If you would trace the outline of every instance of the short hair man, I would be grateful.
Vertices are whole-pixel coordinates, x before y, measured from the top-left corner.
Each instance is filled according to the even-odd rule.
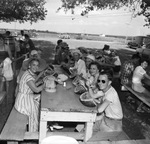
[[[102,99],[101,104],[99,104],[98,109],[97,119],[94,125],[93,130],[94,131],[109,131],[107,132],[116,131],[121,131],[122,129],[122,120],[123,116],[122,107],[117,93],[115,89],[111,86],[113,75],[113,71],[108,69],[106,70],[102,70],[98,79],[98,85],[99,89],[103,91],[105,95],[104,95]]]

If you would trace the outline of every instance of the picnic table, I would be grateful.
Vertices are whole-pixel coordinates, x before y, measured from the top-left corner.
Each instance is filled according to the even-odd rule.
[[[42,91],[41,99],[40,118],[40,124],[39,139],[39,143],[46,137],[47,131],[47,122],[50,121],[54,122],[52,121],[71,122],[83,122],[87,125],[85,125],[85,129],[84,140],[85,142],[91,138],[93,129],[93,123],[95,122],[96,116],[96,107],[93,108],[84,106],[80,101],[79,99],[79,95],[75,94],[74,91],[74,87],[70,78],[66,82],[66,87],[65,87],[62,85],[59,84],[58,83],[56,92],[52,93],[46,92],[47,91]],[[58,74],[59,74],[63,73],[62,68],[61,70],[60,66],[55,66],[55,69]]]

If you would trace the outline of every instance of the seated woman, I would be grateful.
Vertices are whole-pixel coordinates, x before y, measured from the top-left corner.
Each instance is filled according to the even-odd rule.
[[[43,84],[34,83],[37,76],[35,73],[36,73],[39,67],[40,63],[38,59],[34,59],[33,57],[29,63],[29,67],[24,73],[21,78],[19,82],[19,87],[15,103],[15,107],[17,111],[28,116],[29,118],[29,132],[33,132],[38,131],[38,126],[39,110],[39,106],[40,94],[34,94],[40,92],[44,89],[45,85]]]
[[[98,103],[100,103],[100,101],[99,101],[102,97],[103,95],[104,97],[104,93],[100,90],[98,88],[97,83],[99,76],[100,72],[99,74],[100,70],[100,65],[96,62],[92,62],[91,64],[90,62],[89,68],[90,68],[89,70],[88,77],[86,81],[86,85],[88,86],[88,91],[90,96]]]
[[[95,62],[91,62],[89,65],[89,72],[87,73],[86,84],[86,85],[91,87],[96,88],[97,82],[99,75],[100,67],[99,63]]]
[[[149,96],[150,95],[150,91],[149,91],[144,87],[142,83],[142,79],[144,79],[144,77],[150,80],[150,76],[147,74],[145,70],[148,66],[149,61],[147,60],[142,60],[141,63],[141,65],[136,67],[133,73],[132,80],[132,89],[136,91],[136,92],[143,93]],[[138,105],[139,103],[138,109],[137,107],[137,112],[144,112],[142,109],[143,103],[141,102],[137,102]]]
[[[91,54],[88,54],[85,58],[85,60],[86,68],[89,69],[89,67],[90,63],[95,61],[95,56]]]
[[[150,92],[146,89],[144,88],[142,82],[141,82],[144,77],[148,78],[149,80],[150,78],[150,76],[147,74],[145,69],[148,67],[149,61],[147,60],[142,60],[141,63],[141,65],[136,67],[133,73],[132,80],[132,86],[133,90],[134,90],[140,93],[146,93],[150,95]]]

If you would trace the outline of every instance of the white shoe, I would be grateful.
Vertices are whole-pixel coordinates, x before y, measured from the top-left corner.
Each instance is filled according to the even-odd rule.
[[[53,131],[54,130],[53,126],[49,126],[50,131]]]
[[[57,129],[63,129],[64,127],[57,124],[52,126],[54,127],[52,128]]]

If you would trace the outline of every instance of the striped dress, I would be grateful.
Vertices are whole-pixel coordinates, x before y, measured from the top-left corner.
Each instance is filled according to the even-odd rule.
[[[23,114],[27,115],[29,118],[29,132],[33,132],[38,131],[38,126],[39,110],[39,105],[40,95],[35,95],[31,89],[27,84],[27,82],[33,80],[34,82],[35,78],[32,75],[28,69],[23,75],[20,80],[19,85],[19,90],[16,98],[15,105],[16,110]]]

